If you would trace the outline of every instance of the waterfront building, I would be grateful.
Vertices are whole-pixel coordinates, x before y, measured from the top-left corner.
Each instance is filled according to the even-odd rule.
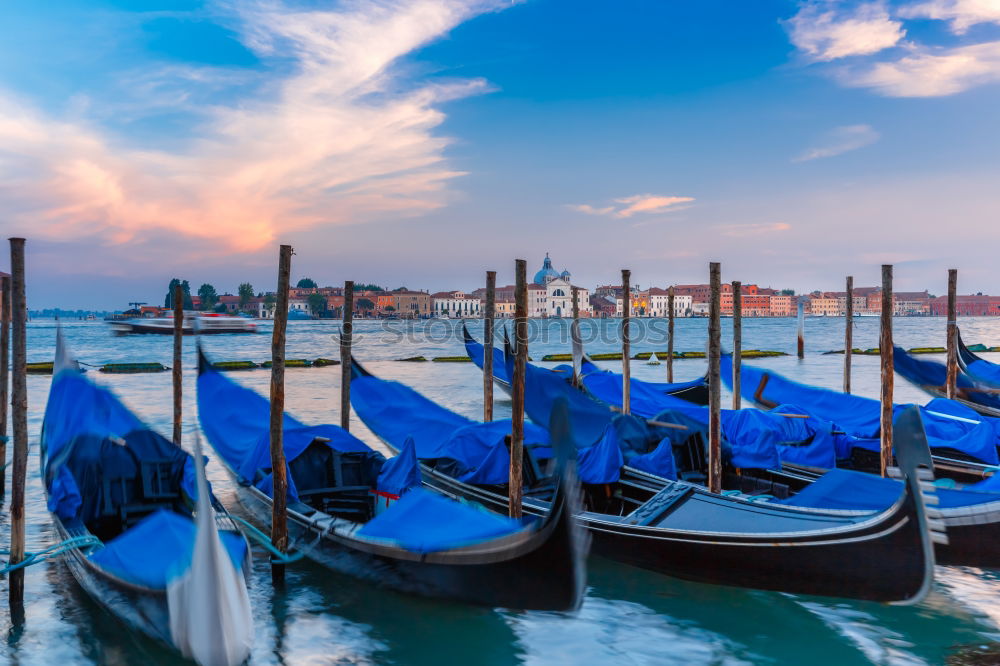
[[[615,315],[617,310],[616,301],[604,295],[594,295],[589,300],[589,304],[592,315],[596,317],[610,317]]]
[[[808,296],[807,302],[809,314],[813,316],[839,316],[843,315],[841,301],[836,297],[824,292],[814,292]]]
[[[560,273],[554,269],[547,252],[541,268],[534,276],[532,284],[528,285],[529,317],[555,317],[572,316],[572,309],[573,305],[571,275],[569,271],[565,270]],[[581,317],[591,317],[591,310],[589,304],[589,290],[578,286],[578,305]]]
[[[436,317],[460,318],[481,317],[482,303],[479,299],[460,291],[450,291],[448,292],[438,292],[431,295],[431,314]]]
[[[392,298],[392,305],[397,313],[400,317],[413,318],[426,317],[430,315],[431,309],[431,297],[427,292],[404,290],[399,290],[391,292]]]
[[[956,312],[958,316],[1000,316],[1000,297],[985,295],[981,293],[967,295],[956,295]],[[931,300],[929,304],[931,314],[947,317],[947,296],[940,296]]]

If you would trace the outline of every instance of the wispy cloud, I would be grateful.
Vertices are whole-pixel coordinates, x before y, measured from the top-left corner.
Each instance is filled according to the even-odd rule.
[[[837,127],[827,133],[818,144],[812,147],[793,159],[794,162],[799,162],[832,157],[870,145],[878,140],[880,135],[870,125],[864,124]]]
[[[387,216],[409,216],[440,207],[447,201],[447,183],[461,173],[449,167],[443,152],[449,141],[435,133],[444,119],[440,103],[486,90],[486,82],[475,80],[414,84],[393,66],[402,57],[477,14],[510,5],[502,0],[435,0],[393,1],[357,0],[337,10],[297,10],[277,2],[220,6],[238,12],[230,17],[245,45],[262,58],[280,58],[290,66],[258,71],[257,91],[222,104],[189,106],[199,123],[170,150],[132,144],[106,121],[115,100],[92,99],[72,118],[44,113],[27,101],[0,90],[0,202],[15,227],[30,228],[31,234],[64,240],[78,238],[110,245],[141,245],[166,233],[190,238],[204,251],[251,251],[268,244],[280,233],[324,225],[354,223]],[[186,67],[156,72],[155,90],[169,91],[219,85],[219,72]],[[164,95],[169,104],[181,108],[189,97]],[[87,115],[89,109],[100,109],[101,117]]]
[[[1000,3],[993,0],[930,0],[899,8],[898,15],[905,18],[922,18],[949,21],[951,30],[956,34],[965,34],[971,26],[983,23],[1000,23]]]
[[[781,222],[773,223],[760,223],[721,225],[716,227],[722,235],[736,237],[754,236],[784,231],[791,229],[791,225]]]
[[[927,0],[893,5],[891,9],[885,3],[872,3],[855,6],[836,0],[808,2],[786,24],[790,40],[807,58],[815,62],[839,62],[825,70],[844,86],[870,89],[881,95],[895,97],[930,97],[952,95],[982,85],[1000,81],[1000,41],[974,41],[962,38],[972,26],[984,23],[1000,24],[1000,3],[995,0]],[[948,22],[950,30],[960,38],[958,44],[945,46],[920,42],[905,30],[904,21],[909,19],[928,19]]]
[[[811,59],[817,61],[827,61],[848,56],[872,54],[894,46],[904,37],[905,33],[901,23],[892,19],[883,2],[867,3],[851,8],[841,7],[837,2],[821,1],[804,4],[796,15],[786,22],[791,42]]]
[[[693,197],[655,195],[649,194],[640,194],[613,200],[615,205],[597,207],[587,204],[572,204],[567,206],[573,210],[592,215],[608,216],[621,219],[630,218],[637,214],[665,212],[672,207],[695,201]]]

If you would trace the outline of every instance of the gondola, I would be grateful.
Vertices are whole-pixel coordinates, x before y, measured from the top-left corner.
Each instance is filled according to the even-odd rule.
[[[894,347],[894,365],[896,373],[903,377],[933,397],[947,398],[946,382],[947,378],[947,366],[941,362],[927,359],[917,359],[902,348]],[[959,369],[956,379],[956,393],[954,401],[969,408],[982,415],[996,418],[1000,417],[1000,395],[994,386],[985,385]]]
[[[245,578],[250,572],[250,547],[234,521],[208,492],[201,463],[145,425],[108,390],[89,381],[65,352],[60,332],[57,336],[57,362],[44,417],[40,451],[40,464],[49,509],[58,539],[81,544],[68,550],[64,560],[74,577],[95,602],[133,629],[201,663],[236,664],[246,660],[252,643],[252,626]],[[198,629],[192,632],[190,622],[198,622]]]
[[[351,572],[402,591],[494,607],[564,611],[576,609],[581,601],[585,574],[586,536],[572,519],[576,491],[571,463],[561,466],[550,511],[518,521],[502,517],[434,491],[421,489],[416,460],[405,451],[389,461],[345,430],[333,425],[306,425],[286,413],[283,434],[289,484],[287,512],[289,535],[297,550],[323,566]],[[199,350],[198,406],[203,430],[237,484],[238,498],[260,524],[270,527],[272,510],[268,401],[254,391],[238,385],[211,366]]]
[[[824,511],[756,502],[747,496],[713,494],[694,481],[672,480],[628,466],[617,468],[614,480],[598,484],[585,484],[585,507],[578,519],[592,533],[594,552],[614,560],[693,581],[781,591],[905,603],[917,602],[926,592],[933,576],[934,554],[924,506],[925,496],[933,503],[934,487],[918,483],[918,468],[930,463],[917,412],[908,412],[898,418],[897,447],[906,482],[891,508],[877,512]],[[499,512],[506,507],[506,484],[476,482],[473,477],[490,464],[488,457],[456,467],[456,461],[435,454],[436,446],[450,428],[454,440],[493,427],[494,423],[476,424],[438,405],[400,383],[378,379],[353,359],[352,406],[364,423],[391,448],[399,450],[405,437],[412,438],[421,462],[424,483],[448,493],[476,500]],[[539,455],[526,455],[525,511],[542,515],[553,499],[548,481],[537,462],[547,445],[541,435],[526,434],[525,450]],[[592,404],[573,404],[574,400],[590,401],[547,371],[529,367],[528,393],[540,383],[531,381],[532,372],[560,392],[567,387],[558,399],[567,400],[579,459],[589,457],[605,440],[581,448],[580,443],[592,424],[583,423]],[[660,455],[659,448],[646,456],[645,464]],[[931,478],[929,469],[920,470],[920,478]]]
[[[995,389],[1000,389],[1000,365],[981,358],[968,348],[964,343],[959,332],[957,338],[959,356],[958,360],[962,370],[974,380],[988,387]]]
[[[632,386],[675,397],[693,404],[708,405],[708,391],[706,377],[701,377],[692,381],[675,383],[646,382],[631,378]],[[514,354],[505,328],[503,348],[493,347],[493,367],[494,383],[508,394],[510,393],[510,379],[507,369],[507,360]],[[613,381],[622,382],[622,375],[600,368],[584,352],[581,359],[580,374],[582,381],[595,383]],[[467,354],[474,364],[482,370],[484,366],[485,346],[475,340],[463,324],[463,337]],[[572,372],[572,366],[560,365],[552,370],[561,373],[568,378]]]
[[[878,472],[879,401],[798,383],[771,371],[744,364],[741,371],[743,397],[767,409],[810,418],[777,419],[777,426],[799,434],[786,434],[784,450],[802,456],[802,452],[818,448],[834,455],[827,461],[781,458],[781,472],[771,472],[768,476],[804,490],[786,501],[816,508],[871,509],[884,507],[895,493],[891,480],[864,481],[865,489],[859,485],[858,471]],[[948,544],[939,544],[936,549],[938,563],[968,566],[1000,567],[1000,477],[991,474],[996,468],[997,424],[959,405],[939,398],[920,408],[932,448],[936,472],[969,484],[961,488],[938,488],[940,518],[948,530]],[[723,377],[731,387],[729,357],[723,357]],[[897,415],[907,408],[897,404],[894,409]],[[848,468],[825,472],[835,466]]]

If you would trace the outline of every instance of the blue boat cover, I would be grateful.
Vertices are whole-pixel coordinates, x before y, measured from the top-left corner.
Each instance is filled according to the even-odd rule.
[[[652,418],[657,414],[669,409],[684,409],[692,406],[692,403],[664,392],[655,384],[632,379],[630,383],[630,409],[633,414],[646,418]],[[582,379],[584,386],[593,396],[610,405],[621,407],[623,400],[623,377],[619,374],[608,372],[583,375]],[[701,384],[700,379],[691,385]]]
[[[906,379],[920,387],[936,387],[943,391],[946,383],[947,369],[946,365],[938,361],[927,359],[918,359],[899,347],[894,347],[894,357],[895,371]],[[965,389],[964,398],[970,402],[994,409],[1000,409],[1000,396],[987,391],[969,390],[979,388],[966,374],[959,372],[956,379],[956,384],[959,389]]]
[[[253,483],[264,492],[271,494],[273,481],[270,472],[258,479],[259,472],[270,469],[270,402],[254,390],[239,385],[216,370],[210,368],[199,374],[197,398],[202,429],[209,441],[230,468],[235,470],[243,482]],[[293,461],[317,438],[326,439],[325,445],[336,451],[345,452],[373,452],[366,444],[338,426],[327,424],[308,426],[286,413],[283,422],[283,444],[287,464]],[[293,476],[287,472],[289,501],[298,500]]]
[[[822,509],[865,510],[880,511],[886,509],[899,499],[903,491],[903,485],[901,481],[845,469],[833,469],[791,497],[784,500],[774,500],[774,503]],[[936,492],[939,498],[939,508],[956,508],[1000,501],[1000,493],[979,491],[975,487],[961,490],[938,488]]]
[[[89,559],[95,564],[117,577],[129,582],[155,589],[164,589],[173,578],[186,572],[190,564],[196,533],[196,526],[190,518],[165,510],[160,510],[148,516],[131,528],[92,553]],[[238,533],[220,530],[219,536],[236,569],[241,570],[246,552],[246,542]]]
[[[581,482],[592,484],[603,484],[615,482],[619,480],[621,468],[624,463],[623,453],[618,439],[617,432],[613,424],[609,424],[601,440],[595,445],[578,451],[578,475]]]
[[[677,472],[676,463],[673,453],[673,442],[670,437],[664,437],[654,450],[645,454],[635,454],[627,459],[626,464],[631,467],[669,480],[677,480]]]
[[[453,501],[419,487],[411,490],[358,530],[357,535],[369,538],[386,540],[414,552],[428,553],[458,548],[512,534],[526,528],[523,524],[516,520],[495,514],[469,504]]]
[[[509,456],[504,439],[511,431],[510,419],[479,423],[448,410],[401,383],[370,376],[361,376],[352,380],[351,401],[356,413],[368,427],[391,446],[399,450],[408,437],[414,440],[417,456],[421,461],[446,460],[455,462],[449,473],[464,482],[484,485],[505,484],[509,474]],[[579,445],[578,476],[587,482],[606,483],[610,476],[609,467],[621,468],[620,453],[609,446],[595,446],[603,443],[609,420],[602,423],[600,433],[591,440],[578,439],[576,435],[578,422],[572,421],[574,439]],[[551,459],[552,453],[547,430],[533,423],[525,423],[525,446],[537,460]],[[578,396],[588,402],[594,402],[577,392]],[[550,375],[549,371],[537,370]],[[566,382],[558,377],[563,386]]]
[[[753,400],[766,374],[768,378],[761,395],[766,402],[787,406],[786,411],[809,415],[829,424],[832,432],[843,432],[847,435],[834,435],[834,441],[838,448],[837,457],[844,458],[852,446],[877,450],[880,427],[880,406],[878,400],[839,392],[793,381],[775,372],[744,364],[741,368],[741,393],[749,399]],[[949,448],[960,451],[988,464],[999,464],[997,445],[1000,441],[1000,420],[982,416],[958,403],[939,398],[930,401],[920,410],[929,444],[932,449]],[[731,387],[731,357],[725,354],[722,359],[721,377]],[[897,414],[906,406],[897,404],[893,412]],[[957,416],[965,420],[957,420],[948,416]]]
[[[493,377],[506,383],[510,383],[510,377],[507,371],[504,359],[504,352],[502,348],[494,344],[493,351]],[[477,367],[482,370],[484,368],[485,346],[469,337],[465,341],[466,352],[468,356]]]
[[[982,359],[979,359],[965,364],[965,370],[968,375],[974,379],[982,382],[992,387],[1000,387],[1000,365],[995,364]]]
[[[400,496],[410,489],[421,485],[422,481],[419,465],[416,455],[414,442],[412,438],[407,438],[402,448],[396,456],[386,461],[381,468],[377,482],[377,490],[393,495]]]
[[[672,383],[647,381],[634,378],[630,378],[630,395],[638,391],[649,391],[668,394],[687,389],[694,388],[705,385],[705,377],[701,377],[687,382]],[[585,362],[581,371],[584,384],[587,385],[588,377],[606,375],[617,381],[619,387],[623,386],[623,375],[612,371],[599,368],[591,362]]]

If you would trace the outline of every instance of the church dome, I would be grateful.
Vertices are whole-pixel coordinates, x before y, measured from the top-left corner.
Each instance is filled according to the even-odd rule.
[[[546,284],[549,280],[557,279],[561,276],[553,267],[547,252],[542,267],[535,275],[533,281],[537,284]]]
[[[568,280],[571,278],[571,274],[568,270],[564,270],[560,275],[560,278],[564,280]]]

